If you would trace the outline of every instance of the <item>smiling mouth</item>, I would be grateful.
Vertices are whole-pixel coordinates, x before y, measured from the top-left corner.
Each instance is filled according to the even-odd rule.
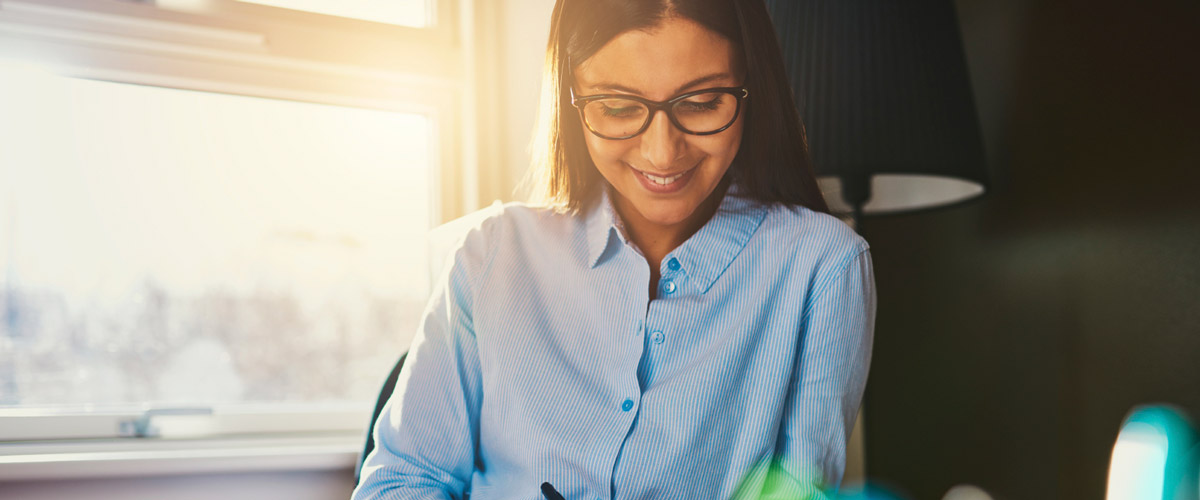
[[[669,185],[677,181],[693,170],[695,167],[692,168],[678,174],[667,176],[662,176],[654,175],[634,168],[636,172],[657,185]]]

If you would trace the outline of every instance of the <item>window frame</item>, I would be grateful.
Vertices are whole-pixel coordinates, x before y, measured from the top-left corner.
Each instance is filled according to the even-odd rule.
[[[451,220],[481,207],[478,193],[474,125],[478,111],[463,105],[473,103],[474,87],[465,82],[473,75],[474,49],[460,20],[472,12],[470,0],[436,0],[438,24],[430,28],[411,28],[307,13],[231,0],[208,0],[205,8],[191,13],[168,10],[145,4],[115,0],[0,0],[0,58],[25,62],[63,76],[343,106],[424,114],[436,122],[433,149],[441,184],[436,188],[443,201],[435,209],[435,223]]]
[[[432,209],[431,227],[482,207],[480,185],[478,121],[483,112],[474,108],[477,47],[484,45],[473,39],[473,0],[428,0],[436,7],[435,24],[426,28],[402,27],[227,0],[207,0],[193,11],[171,10],[136,1],[104,0],[0,0],[0,61],[19,61],[62,76],[304,102],[423,114],[435,124],[431,140],[435,190],[440,201]],[[333,408],[299,408],[289,405],[215,407],[209,419],[208,439],[270,434],[328,439],[331,433],[342,437],[342,455],[359,448],[370,411],[367,403]],[[0,409],[0,464],[30,451],[11,447],[14,443],[109,440],[120,437],[119,423],[140,417],[147,408],[123,408],[86,413],[42,408]],[[170,438],[151,438],[144,441],[163,441]]]

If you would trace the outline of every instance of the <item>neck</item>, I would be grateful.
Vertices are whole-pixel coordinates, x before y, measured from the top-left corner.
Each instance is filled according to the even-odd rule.
[[[715,213],[728,188],[728,180],[722,180],[714,190],[696,209],[691,216],[678,223],[672,224],[660,224],[646,219],[626,200],[618,195],[613,197],[615,209],[622,220],[627,234],[630,239],[646,257],[653,271],[657,271],[662,259],[673,250],[677,248],[700,229]]]

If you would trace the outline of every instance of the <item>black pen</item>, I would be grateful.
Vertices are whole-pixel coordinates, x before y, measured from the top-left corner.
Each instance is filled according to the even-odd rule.
[[[544,482],[541,486],[541,490],[544,496],[548,500],[565,500],[565,498],[555,490],[555,488],[548,482]]]

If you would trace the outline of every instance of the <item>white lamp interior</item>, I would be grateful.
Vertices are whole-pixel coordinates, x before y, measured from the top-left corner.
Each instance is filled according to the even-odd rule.
[[[871,195],[863,209],[864,214],[878,214],[927,208],[956,203],[983,194],[984,186],[974,182],[951,177],[917,174],[878,174],[871,177]],[[830,208],[834,213],[849,213],[853,210],[842,197],[842,183],[839,177],[820,177],[818,182]]]

